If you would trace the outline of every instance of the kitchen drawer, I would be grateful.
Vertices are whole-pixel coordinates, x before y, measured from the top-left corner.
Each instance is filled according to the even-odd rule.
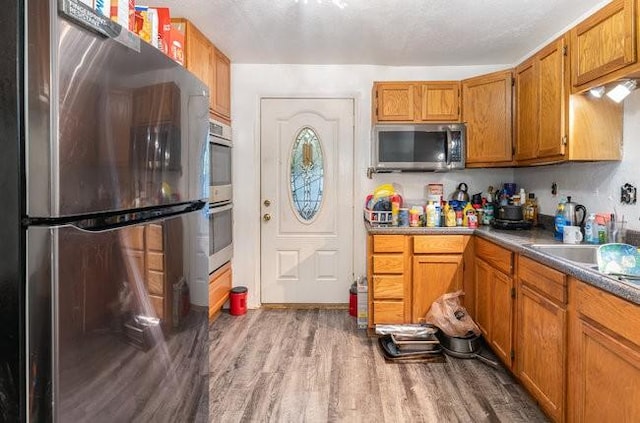
[[[147,248],[151,250],[159,251],[163,251],[163,244],[164,246],[163,237],[163,229],[162,225],[154,224],[148,224],[147,227],[147,236],[146,234],[147,242]]]
[[[150,269],[147,273],[148,292],[151,294],[164,295],[164,283],[165,275],[163,272],[159,272],[151,270]]]
[[[376,253],[386,253],[393,252],[400,253],[404,252],[406,236],[404,235],[373,235],[373,251]]]
[[[464,235],[422,235],[413,237],[413,250],[414,254],[427,253],[434,253],[438,254],[447,253],[463,253],[465,248],[466,240]]]
[[[404,298],[404,276],[400,275],[397,276],[393,275],[373,275],[373,287],[374,299],[400,299]]]
[[[137,226],[133,226],[123,229],[122,232],[124,235],[124,244],[127,249],[133,249],[144,250],[144,226],[139,225]]]
[[[374,274],[402,274],[404,271],[404,256],[397,254],[374,254],[372,257],[372,269]]]
[[[513,254],[512,252],[493,243],[485,240],[481,238],[475,237],[475,255],[479,257],[491,265],[495,268],[508,275],[513,274]]]
[[[518,260],[518,277],[521,283],[545,295],[551,299],[563,304],[567,304],[567,283],[566,276],[562,273],[523,256],[519,256]]]
[[[640,306],[634,304],[575,279],[575,294],[576,308],[578,313],[594,321],[620,336],[640,346]]]
[[[232,287],[232,271],[231,264],[227,263],[216,271],[210,275],[209,284],[209,317],[211,318],[224,304],[228,300],[230,291]]]
[[[164,271],[164,253],[158,252],[149,252],[147,255],[147,265],[148,269],[157,271],[162,272]]]
[[[404,313],[404,301],[373,301],[373,324],[397,324],[406,323]]]

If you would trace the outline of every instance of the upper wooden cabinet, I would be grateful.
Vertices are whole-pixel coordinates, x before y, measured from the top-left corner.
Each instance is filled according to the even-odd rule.
[[[637,59],[637,0],[615,0],[610,3],[579,24],[571,30],[572,60],[572,80],[573,92],[579,92],[601,84],[609,82],[621,76],[620,71],[627,66],[636,63]]]
[[[512,155],[512,87],[513,73],[509,70],[494,73],[462,81],[462,121],[466,122],[467,148],[466,166],[472,167],[513,166]]]
[[[213,113],[223,118],[230,119],[231,106],[230,72],[230,60],[217,48],[213,47],[213,62],[212,71],[213,75],[212,79],[213,93],[211,94],[210,107]]]
[[[568,121],[567,116],[569,98],[566,82],[568,67],[568,61],[564,59],[567,53],[565,37],[561,37],[540,51],[516,68],[516,139],[515,158],[519,163],[554,162],[565,160],[565,146],[567,142]]]
[[[220,51],[188,20],[181,18],[172,18],[172,26],[185,35],[185,67],[200,79],[208,86],[210,91],[209,104],[210,113],[226,123],[230,123],[230,60]]]
[[[373,93],[373,115],[372,122],[455,122],[460,120],[459,99],[460,85],[458,81],[429,81],[425,82],[374,82]]]

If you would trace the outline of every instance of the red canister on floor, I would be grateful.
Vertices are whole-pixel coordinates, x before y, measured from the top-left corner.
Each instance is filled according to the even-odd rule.
[[[349,315],[353,317],[357,317],[357,290],[355,282],[351,287],[350,289],[349,304]]]
[[[231,289],[229,301],[230,301],[230,314],[236,316],[240,315],[244,315],[247,311],[247,306],[246,302],[248,289],[243,286],[239,286]]]

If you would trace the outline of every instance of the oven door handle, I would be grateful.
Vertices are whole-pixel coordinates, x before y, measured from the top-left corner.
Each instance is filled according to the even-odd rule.
[[[229,204],[221,205],[211,205],[209,206],[208,215],[210,216],[214,214],[226,211],[232,209],[233,205],[232,203],[227,203]]]
[[[221,145],[227,147],[232,147],[232,141],[212,134],[209,134],[209,142],[212,144],[216,144]]]

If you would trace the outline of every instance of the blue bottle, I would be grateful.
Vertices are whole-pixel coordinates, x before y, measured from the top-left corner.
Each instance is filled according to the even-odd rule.
[[[554,222],[554,238],[561,241],[563,240],[563,229],[566,223],[565,214],[564,215],[565,202],[564,198],[558,205],[556,211]]]

